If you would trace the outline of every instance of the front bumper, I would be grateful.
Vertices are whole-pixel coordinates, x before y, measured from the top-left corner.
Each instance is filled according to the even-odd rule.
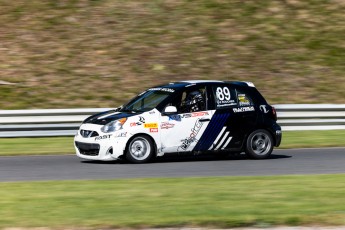
[[[83,159],[92,160],[110,161],[118,159],[124,152],[127,142],[127,138],[121,136],[120,138],[117,132],[111,133],[104,133],[100,130],[102,126],[90,124],[83,124],[80,128],[75,136],[74,141],[75,150],[77,156]],[[92,132],[92,135],[85,135]]]

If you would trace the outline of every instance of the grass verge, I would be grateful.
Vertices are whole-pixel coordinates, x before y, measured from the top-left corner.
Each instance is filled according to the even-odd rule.
[[[16,155],[32,155],[59,154],[63,154],[74,153],[73,137],[45,137],[43,138],[0,138],[0,156],[3,155],[13,156]]]
[[[289,131],[283,132],[283,139],[280,148],[305,148],[328,147],[345,147],[345,130],[324,130],[322,131]]]
[[[345,179],[344,175],[314,175],[312,176],[280,176],[258,177],[227,177],[193,178],[129,179],[94,181],[23,182],[7,183],[1,183],[0,198],[0,228],[9,227],[48,227],[56,228],[76,226],[80,227],[103,228],[177,227],[186,226],[224,227],[287,225],[345,225],[345,206],[344,187]]]
[[[0,138],[0,155],[34,155],[59,154],[74,153],[73,141],[73,137],[49,137],[45,138]],[[297,148],[320,147],[345,147],[345,130],[332,130],[330,131],[291,131],[283,133],[283,140],[280,148]]]

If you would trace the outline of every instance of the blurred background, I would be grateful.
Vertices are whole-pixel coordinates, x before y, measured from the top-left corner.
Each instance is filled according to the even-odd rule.
[[[252,81],[271,104],[284,103],[345,103],[345,0],[245,0],[202,0],[198,1],[180,0],[157,0],[153,1],[133,0],[30,0],[0,0],[0,109],[9,109],[111,107],[118,106],[148,87],[172,81],[191,79],[208,79]]]

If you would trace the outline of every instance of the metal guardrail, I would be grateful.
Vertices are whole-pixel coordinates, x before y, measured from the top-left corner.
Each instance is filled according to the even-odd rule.
[[[80,124],[84,119],[93,114],[112,109],[110,108],[85,108],[83,109],[51,109],[29,110],[0,110],[0,137],[37,137],[60,136],[74,136]],[[278,116],[278,122],[284,131],[297,130],[324,130],[345,129],[345,105],[327,104],[284,104],[275,106]]]
[[[345,129],[345,104],[282,104],[273,106],[277,109],[278,121],[284,131],[305,130],[334,130]]]
[[[75,135],[82,121],[90,115],[112,109],[110,108],[84,108],[82,109],[51,109],[29,110],[0,110],[0,137],[38,137],[61,136],[71,136]]]

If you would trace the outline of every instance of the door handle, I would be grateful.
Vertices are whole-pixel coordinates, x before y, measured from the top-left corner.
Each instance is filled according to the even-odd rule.
[[[202,122],[206,122],[211,120],[208,118],[204,119],[200,119],[199,121]]]

